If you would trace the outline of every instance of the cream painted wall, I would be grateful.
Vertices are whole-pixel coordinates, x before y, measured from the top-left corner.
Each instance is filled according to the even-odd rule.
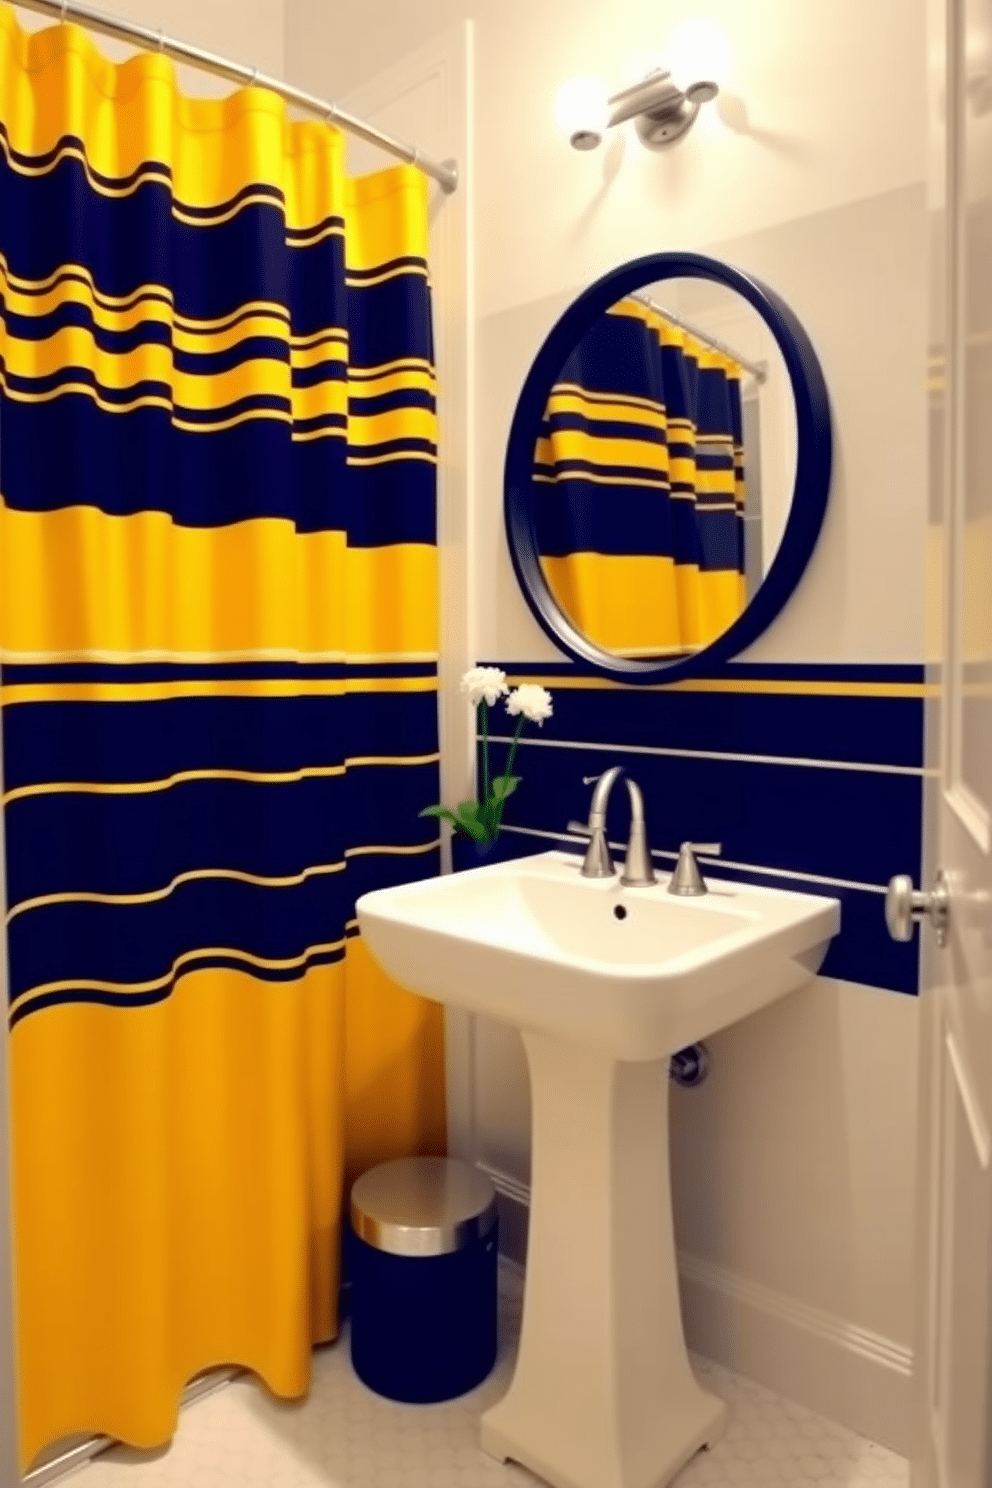
[[[749,655],[767,661],[921,661],[925,508],[925,153],[923,0],[748,0],[613,0],[291,0],[287,0],[287,75],[336,95],[386,67],[430,33],[466,16],[475,22],[476,475],[473,616],[480,659],[541,660],[556,655],[519,596],[502,537],[502,459],[517,392],[536,349],[561,310],[588,280],[638,254],[679,247],[713,252],[768,279],[803,319],[823,362],[835,417],[836,473],[824,534],[798,594]],[[917,1004],[912,998],[819,978],[806,991],[712,1040],[713,1072],[706,1087],[673,1097],[673,1184],[689,1334],[700,1347],[906,1451],[912,1440],[908,1393],[912,1330]],[[620,82],[631,54],[657,48],[690,12],[712,16],[726,28],[734,67],[723,98],[676,150],[650,154],[625,137],[588,156],[571,151],[553,130],[553,93],[570,74],[594,71]],[[523,1050],[515,1032],[478,1020],[474,1039],[475,1151],[523,1215],[529,1179],[529,1093]],[[884,94],[877,94],[879,61],[889,57]],[[518,1217],[510,1242],[524,1240]]]
[[[287,69],[300,80],[317,69],[332,96],[384,68],[420,41],[458,19],[473,18],[476,29],[476,167],[479,186],[477,291],[480,317],[581,284],[623,259],[664,248],[690,247],[737,236],[923,178],[923,7],[915,0],[842,0],[827,6],[812,0],[598,0],[287,0]],[[662,47],[681,19],[696,13],[714,17],[726,30],[734,60],[721,120],[711,108],[677,151],[648,154],[628,140],[621,161],[615,148],[582,155],[565,147],[553,124],[553,96],[571,75],[593,72],[620,84],[628,58]],[[891,56],[899,63],[885,71],[884,97],[878,93],[879,60]]]
[[[501,540],[499,478],[505,434],[522,372],[554,317],[580,285],[628,257],[663,248],[720,246],[785,294],[808,327],[823,357],[836,413],[840,469],[824,540],[799,595],[752,654],[766,659],[915,660],[921,656],[923,485],[923,9],[920,0],[748,0],[666,0],[502,0],[204,0],[115,0],[114,10],[330,95],[352,92],[431,35],[465,16],[476,21],[477,432],[479,553],[474,588],[480,655],[518,660],[554,654],[517,596]],[[711,1349],[789,1393],[789,1379],[843,1419],[853,1419],[842,1376],[783,1349],[762,1354],[762,1328],[731,1327],[735,1310],[790,1311],[794,1337],[842,1335],[839,1358],[851,1358],[867,1337],[902,1359],[911,1341],[916,1005],[912,999],[820,979],[808,991],[713,1040],[714,1072],[707,1087],[673,1100],[673,1175],[679,1243],[694,1264],[689,1325]],[[736,66],[724,101],[676,151],[650,156],[628,142],[587,157],[571,152],[553,131],[550,105],[558,83],[575,72],[597,70],[619,79],[629,53],[656,47],[690,9],[713,15],[727,27]],[[477,1154],[524,1192],[529,1176],[529,1104],[519,1041],[510,1031],[480,1024],[475,1043]],[[909,1427],[897,1401],[877,1429],[892,1440]],[[876,95],[879,58],[899,59],[885,74],[885,98]],[[183,79],[190,90],[226,91],[211,79]]]
[[[285,0],[111,0],[99,7],[107,13],[163,32],[176,39],[188,42],[277,77],[284,76],[285,52]],[[179,71],[184,90],[193,95],[216,96],[231,91],[229,83],[183,66]],[[29,30],[53,24],[49,18],[17,7],[18,21]],[[95,39],[106,55],[119,58],[132,54],[130,49],[104,36]]]
[[[835,447],[834,475],[824,528],[807,573],[785,611],[747,653],[747,660],[781,661],[917,662],[924,655],[922,584],[925,556],[927,427],[924,381],[926,248],[924,186],[918,181],[750,233],[703,245],[705,251],[754,273],[783,295],[804,322],[823,366],[832,405]],[[560,654],[537,626],[523,600],[506,552],[502,511],[502,463],[519,387],[547,331],[581,286],[574,284],[556,294],[480,318],[478,333],[480,392],[479,549],[500,559],[479,565],[476,594],[481,657],[548,660]]]
[[[476,27],[476,287],[479,391],[478,542],[474,616],[480,657],[543,661],[558,655],[520,598],[504,542],[501,514],[503,451],[517,393],[529,362],[560,311],[588,281],[633,256],[678,247],[712,251],[768,279],[803,319],[823,362],[836,416],[837,474],[823,537],[801,592],[748,656],[763,661],[916,661],[922,657],[925,419],[922,361],[925,333],[923,182],[925,171],[923,5],[920,0],[844,0],[827,7],[810,0],[666,0],[617,0],[608,7],[594,0],[505,0],[287,0],[287,67],[292,78],[336,94],[456,17],[472,16]],[[616,134],[597,153],[569,150],[553,126],[553,97],[564,78],[590,70],[618,82],[633,55],[660,48],[682,18],[696,13],[714,17],[725,27],[734,60],[724,95],[676,150],[646,153],[629,132]],[[876,93],[876,59],[894,52],[901,62],[887,77],[884,107]]]
[[[333,96],[350,93],[457,19],[476,22],[477,425],[479,554],[473,591],[481,655],[521,660],[554,654],[519,599],[504,551],[499,514],[502,449],[522,371],[557,313],[582,284],[628,257],[667,247],[715,248],[769,278],[804,319],[823,358],[837,419],[839,472],[823,542],[793,604],[751,654],[766,659],[917,660],[921,651],[923,486],[923,216],[923,8],[919,0],[748,0],[613,0],[284,0],[114,0],[115,11]],[[810,1368],[808,1353],[789,1354],[788,1338],[845,1335],[838,1357],[849,1359],[867,1341],[903,1360],[911,1341],[916,1005],[912,999],[820,979],[808,991],[712,1040],[714,1075],[699,1092],[677,1092],[673,1101],[673,1176],[679,1244],[689,1259],[689,1325],[699,1342],[789,1393],[790,1380],[844,1420],[854,1418],[841,1371]],[[618,80],[631,53],[657,47],[690,10],[714,15],[728,30],[735,68],[723,101],[676,151],[651,156],[627,140],[589,157],[570,151],[553,130],[551,104],[557,85],[570,74],[598,69]],[[481,1024],[475,1040],[477,1153],[523,1195],[529,1176],[529,1107],[526,1072],[515,1033]],[[791,1317],[782,1348],[761,1352],[769,1330],[732,1323],[762,1310]],[[877,1429],[892,1440],[908,1429],[897,1400]],[[186,73],[189,91],[226,92],[215,80]],[[884,99],[875,92],[880,57],[900,63],[886,70]]]

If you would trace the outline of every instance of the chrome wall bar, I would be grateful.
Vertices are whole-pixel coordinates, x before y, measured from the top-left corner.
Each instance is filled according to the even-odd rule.
[[[75,0],[15,0],[22,8],[50,16],[61,22],[71,21],[92,30],[150,51],[159,51],[173,60],[212,74],[242,86],[258,86],[276,93],[289,103],[357,137],[414,166],[439,183],[446,193],[452,193],[458,186],[458,168],[455,160],[435,161],[421,154],[419,150],[368,124],[336,105],[261,72],[165,35],[162,31],[109,16]]]
[[[630,297],[663,317],[714,350],[731,358],[760,384],[767,381],[767,369],[764,365],[751,362],[725,343],[696,327],[659,304],[645,294],[634,293]]]

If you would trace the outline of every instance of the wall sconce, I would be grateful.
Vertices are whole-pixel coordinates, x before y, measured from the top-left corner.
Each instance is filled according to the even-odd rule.
[[[683,137],[692,128],[702,104],[716,98],[729,66],[729,48],[721,28],[708,20],[692,19],[678,29],[667,52],[667,65],[654,68],[645,77],[611,96],[601,78],[575,77],[564,85],[555,99],[557,125],[576,150],[593,150],[600,144],[606,130],[632,119],[642,144],[653,149],[665,148]]]

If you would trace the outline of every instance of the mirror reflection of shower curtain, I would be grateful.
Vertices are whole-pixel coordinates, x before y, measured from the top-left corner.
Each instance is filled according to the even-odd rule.
[[[436,681],[435,408],[423,176],[406,166],[349,182],[339,134],[321,124],[289,124],[282,101],[258,88],[213,101],[182,98],[166,58],[144,54],[115,67],[72,25],[25,35],[0,5],[0,490],[0,587],[11,995],[9,1010],[22,1467],[53,1439],[88,1430],[147,1448],[169,1440],[184,1382],[214,1364],[246,1365],[284,1397],[306,1391],[312,1342],[336,1335],[341,1208],[349,1176],[385,1156],[445,1150],[442,1010],[387,983],[356,938],[354,899],[365,890],[438,872],[438,842],[418,811],[438,799]]]
[[[745,597],[744,506],[746,498],[739,365],[637,301],[627,298],[601,317],[565,363],[549,398],[535,461],[537,543],[546,580],[562,609],[585,635],[610,653],[634,657],[675,656],[699,650],[725,631],[742,612]]]

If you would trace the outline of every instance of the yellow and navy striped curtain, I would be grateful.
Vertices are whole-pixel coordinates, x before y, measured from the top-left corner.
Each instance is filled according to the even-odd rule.
[[[725,631],[741,613],[745,600],[743,516],[745,484],[739,365],[633,298],[619,302],[588,332],[565,363],[551,393],[535,454],[537,544],[546,581],[560,606],[577,627],[606,651],[629,657],[674,656],[699,650]]]
[[[211,102],[181,97],[167,59],[145,54],[115,67],[72,25],[26,35],[0,6],[0,610],[22,1464],[65,1434],[97,1431],[145,1448],[169,1439],[184,1382],[213,1364],[243,1364],[285,1397],[306,1391],[311,1343],[336,1335],[342,1203],[349,1177],[383,1156],[444,1150],[442,1011],[385,981],[354,937],[356,895],[438,871],[438,844],[418,810],[437,800],[435,406],[423,177],[405,167],[349,181],[339,134],[320,124],[288,123],[282,101],[258,88]]]

